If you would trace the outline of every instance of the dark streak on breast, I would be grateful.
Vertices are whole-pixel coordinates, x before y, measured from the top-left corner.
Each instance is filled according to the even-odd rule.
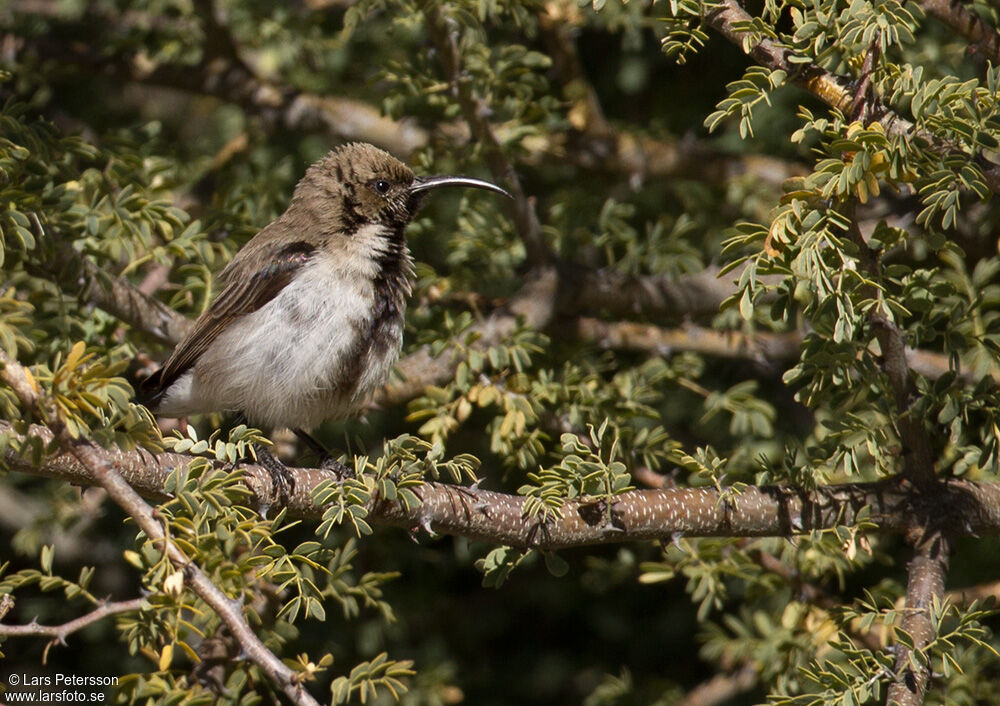
[[[370,335],[375,346],[383,349],[392,343],[390,339],[393,335],[392,324],[401,325],[405,303],[405,298],[409,289],[409,269],[403,230],[406,226],[399,226],[388,234],[388,248],[377,258],[378,272],[373,282],[375,302]]]
[[[343,357],[343,362],[330,386],[348,397],[357,396],[363,373],[368,365],[396,351],[400,343],[406,299],[410,289],[410,261],[404,238],[405,221],[401,224],[392,226],[388,234],[384,236],[386,249],[375,257],[376,273],[372,281],[372,307],[368,316],[354,321],[352,325],[354,331],[352,351]]]

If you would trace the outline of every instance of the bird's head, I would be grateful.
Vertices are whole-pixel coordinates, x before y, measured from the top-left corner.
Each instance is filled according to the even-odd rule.
[[[340,232],[351,233],[365,226],[379,224],[393,231],[400,231],[414,218],[427,192],[440,187],[459,186],[484,189],[510,196],[506,191],[489,182],[469,177],[449,176],[417,177],[408,166],[385,151],[366,143],[351,143],[340,147],[310,167],[296,189],[292,203],[309,203],[321,210],[322,220]]]

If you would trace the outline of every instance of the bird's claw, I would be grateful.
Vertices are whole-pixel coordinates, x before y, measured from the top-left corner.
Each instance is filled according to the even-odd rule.
[[[282,506],[287,506],[295,488],[295,480],[287,466],[270,453],[270,451],[265,447],[259,445],[254,448],[258,462],[270,475],[274,497],[278,499]]]
[[[342,463],[331,455],[326,455],[319,464],[319,468],[333,475],[336,482],[342,482],[356,477],[354,470]]]

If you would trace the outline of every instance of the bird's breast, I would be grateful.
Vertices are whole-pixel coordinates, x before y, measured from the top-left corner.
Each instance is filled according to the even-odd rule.
[[[211,383],[200,387],[213,390],[215,408],[239,409],[252,421],[273,427],[312,428],[327,418],[351,415],[383,383],[394,365],[401,349],[406,294],[409,290],[408,272],[404,266],[401,277],[383,275],[386,268],[348,261],[325,252],[317,254],[276,297],[259,310],[240,319],[216,340],[196,366],[194,382]]]
[[[380,278],[381,268],[374,268],[374,275],[369,275],[369,268],[345,267],[345,263],[329,256],[319,256],[305,273],[301,285],[288,291],[288,308],[292,313],[287,337],[299,344],[295,353],[290,354],[296,361],[295,388],[307,391],[329,409],[327,416],[343,416],[364,402],[371,393],[384,382],[398,357],[401,346],[405,311],[405,295],[409,288],[408,281],[383,282]],[[285,348],[287,343],[275,341],[276,348]]]

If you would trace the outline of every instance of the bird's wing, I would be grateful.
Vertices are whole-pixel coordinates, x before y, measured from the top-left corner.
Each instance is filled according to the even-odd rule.
[[[260,309],[275,297],[293,278],[296,272],[309,262],[315,252],[314,245],[301,241],[284,244],[266,258],[255,257],[240,261],[234,259],[222,274],[227,283],[208,309],[197,320],[192,331],[178,344],[162,367],[142,382],[140,400],[149,405],[155,405],[170,386],[194,365],[211,344],[232,321]]]

